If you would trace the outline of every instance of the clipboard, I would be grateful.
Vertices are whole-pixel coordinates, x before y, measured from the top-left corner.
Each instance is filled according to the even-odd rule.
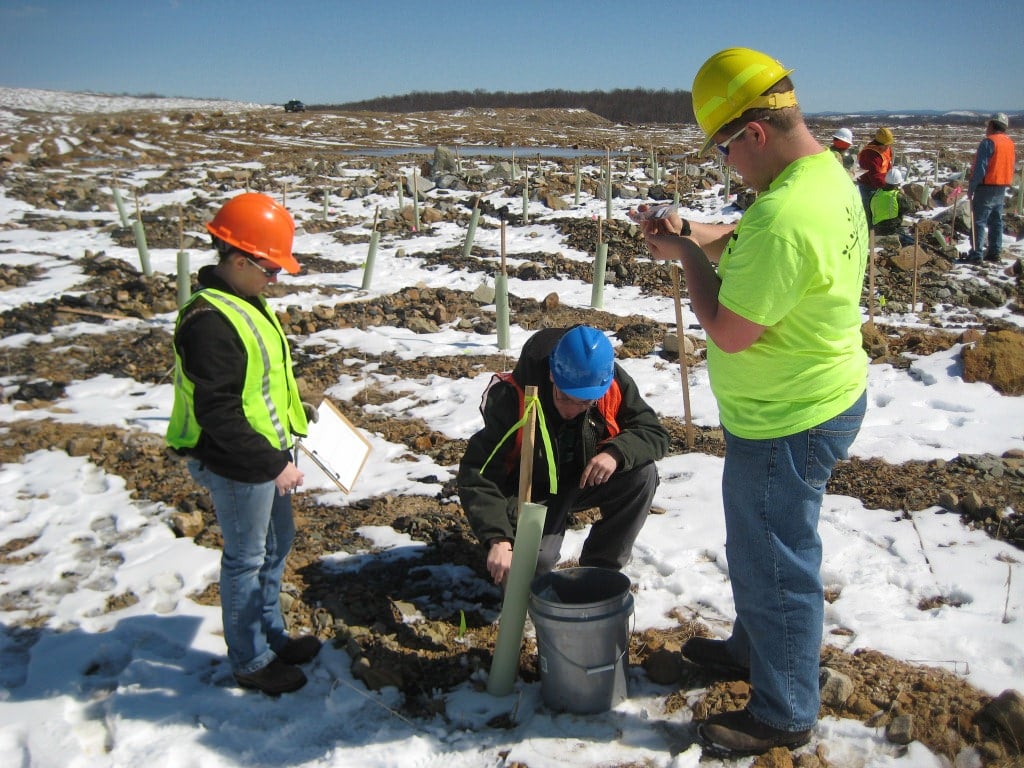
[[[299,447],[346,495],[350,492],[371,451],[371,445],[358,428],[354,426],[332,402],[324,398],[317,409],[318,421],[309,423],[309,435],[296,441]]]

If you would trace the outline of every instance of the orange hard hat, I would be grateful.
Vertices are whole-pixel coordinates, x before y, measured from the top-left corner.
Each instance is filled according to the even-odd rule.
[[[257,258],[272,262],[291,274],[297,274],[301,267],[292,254],[292,248],[295,226],[292,216],[284,207],[268,196],[260,193],[249,192],[238,195],[227,202],[205,227],[213,236]]]

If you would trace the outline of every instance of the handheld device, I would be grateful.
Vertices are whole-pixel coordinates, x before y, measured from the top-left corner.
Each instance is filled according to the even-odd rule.
[[[652,219],[660,219],[665,218],[674,213],[678,210],[678,205],[673,202],[668,204],[662,204],[651,206],[644,211],[630,210],[627,215],[635,222],[640,222]]]

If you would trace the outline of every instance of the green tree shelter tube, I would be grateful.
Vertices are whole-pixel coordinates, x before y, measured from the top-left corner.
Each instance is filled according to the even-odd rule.
[[[361,287],[362,290],[368,290],[371,286],[376,255],[380,234],[377,229],[377,225],[379,210],[379,206],[375,211],[372,229]]]
[[[546,506],[527,502],[522,505],[517,525],[515,545],[502,608],[498,635],[487,687],[488,693],[498,697],[511,694],[517,673],[531,583],[537,564],[540,544],[546,513]]]
[[[522,443],[520,455],[519,511],[512,559],[507,579],[494,656],[488,680],[488,693],[497,697],[506,696],[512,692],[517,672],[530,591],[530,584],[535,573],[547,507],[529,502],[533,475],[534,435],[539,405],[537,387],[532,385],[525,388],[526,407],[525,423],[522,427]]]

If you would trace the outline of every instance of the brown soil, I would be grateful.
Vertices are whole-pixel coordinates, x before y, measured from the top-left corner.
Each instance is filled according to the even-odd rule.
[[[482,553],[467,526],[450,482],[436,497],[386,496],[338,509],[302,492],[294,498],[298,535],[287,573],[291,625],[344,645],[356,671],[371,689],[393,684],[404,692],[406,714],[432,716],[445,706],[436,692],[452,689],[490,665],[501,594],[492,587],[470,597],[481,609],[453,611],[425,570],[432,565],[463,565],[486,583]],[[823,712],[881,727],[897,714],[912,714],[918,740],[952,759],[964,744],[976,745],[989,765],[1020,765],[1020,745],[977,717],[990,698],[953,674],[903,663],[872,651],[851,655],[826,647],[822,662],[854,679],[857,692],[840,708]],[[853,460],[840,464],[828,489],[904,515],[975,494],[979,503],[961,510],[965,523],[1024,548],[1023,514],[1001,519],[1001,509],[1024,510],[1024,475],[1019,457],[960,457],[955,460],[892,465],[878,460]],[[55,448],[90,459],[106,471],[124,477],[136,498],[164,502],[171,511],[200,512],[204,525],[195,542],[216,549],[221,541],[207,495],[193,485],[180,461],[166,453],[159,435],[42,419],[1,424],[0,462],[16,462],[34,450]],[[181,166],[188,167],[199,141],[223,153],[226,164],[256,157],[280,174],[326,163],[293,116],[182,115],[169,126],[143,115],[77,118],[83,134],[109,154],[138,134],[150,142],[182,143]],[[5,349],[5,374],[22,382],[10,397],[27,410],[59,407],[64,387],[73,380],[107,373],[149,383],[166,382],[173,364],[169,335],[157,329],[77,336],[70,351],[65,340]],[[84,254],[88,280],[77,288],[85,293],[0,313],[0,337],[113,317],[147,317],[175,308],[174,276],[145,276],[101,254]],[[292,312],[282,318],[297,337],[330,327],[408,326],[413,320],[463,318],[481,332],[493,332],[493,323],[470,296],[460,291],[412,287],[380,300],[335,305],[330,311]],[[670,686],[665,708],[690,707],[696,715],[741,706],[750,690],[743,683],[711,679],[680,661],[676,650],[686,638],[709,630],[680,617],[676,630],[637,630],[631,641],[629,663],[650,669],[662,664],[660,676]],[[543,302],[511,297],[513,320],[526,328],[585,322],[615,333],[623,343],[621,355],[647,355],[659,348],[667,328],[647,318],[561,307],[554,296]],[[456,465],[464,447],[416,420],[384,419],[361,406],[386,402],[392,395],[370,386],[345,407],[351,421],[443,466]],[[355,575],[326,568],[320,559],[324,552],[374,550],[356,531],[365,525],[389,526],[427,544],[415,567],[390,560],[372,561]],[[664,267],[638,260],[643,246],[629,225],[612,225],[603,234],[616,244],[609,272],[646,292],[670,296],[671,281]],[[504,143],[520,143],[567,128],[574,144],[606,146],[614,132],[599,119],[548,125],[543,114],[511,112],[503,121]],[[406,361],[391,357],[373,361],[390,373],[416,380],[436,373],[457,379],[508,368],[511,361],[496,355],[488,359],[456,357]],[[345,359],[370,357],[363,351],[341,350],[328,355],[308,347],[296,352],[296,368],[309,399],[316,401],[348,368]],[[957,335],[939,328],[924,330],[887,329],[883,360],[898,366],[956,343]],[[45,207],[36,190],[40,177],[19,164],[20,138],[0,166],[9,193]],[[515,275],[521,279],[561,274],[590,280],[589,265],[538,252]],[[39,156],[34,169],[85,168],[99,149],[88,142],[71,157]],[[595,223],[568,218],[560,223],[571,247],[590,249]],[[493,271],[493,262],[459,253],[433,254],[427,258],[461,269]],[[164,237],[166,247],[178,247],[175,211],[154,221],[150,244]],[[690,451],[722,455],[721,431],[701,428]],[[682,152],[684,147],[667,143],[668,132],[652,129],[646,134],[615,138],[646,147],[658,135],[664,147]],[[521,655],[520,676],[537,680],[535,647],[528,641]],[[417,140],[429,145],[453,140],[440,119]],[[683,421],[669,418],[673,454],[687,451]],[[309,255],[301,260],[309,273],[351,268]],[[495,119],[481,119],[468,131],[470,139],[487,140],[495,131]],[[33,269],[3,269],[6,286],[36,278]],[[198,198],[183,214],[197,230],[206,207]],[[0,562],[12,565],[23,540],[0,548]],[[215,583],[193,599],[208,605],[219,602]],[[134,602],[134,594],[112,597],[109,610]],[[372,146],[381,137],[365,131],[352,139]],[[415,624],[402,621],[413,605],[425,618]],[[270,183],[248,174],[224,183]],[[265,153],[268,133],[287,138]],[[96,201],[96,190],[80,189],[86,200]],[[79,220],[77,226],[100,228],[105,224]],[[252,140],[251,150],[237,140],[239,134]],[[895,276],[888,295],[899,297]],[[281,296],[290,290],[283,284],[273,289]],[[377,169],[386,177],[389,160]],[[47,194],[60,185],[47,181]],[[667,652],[671,674],[663,672]]]

